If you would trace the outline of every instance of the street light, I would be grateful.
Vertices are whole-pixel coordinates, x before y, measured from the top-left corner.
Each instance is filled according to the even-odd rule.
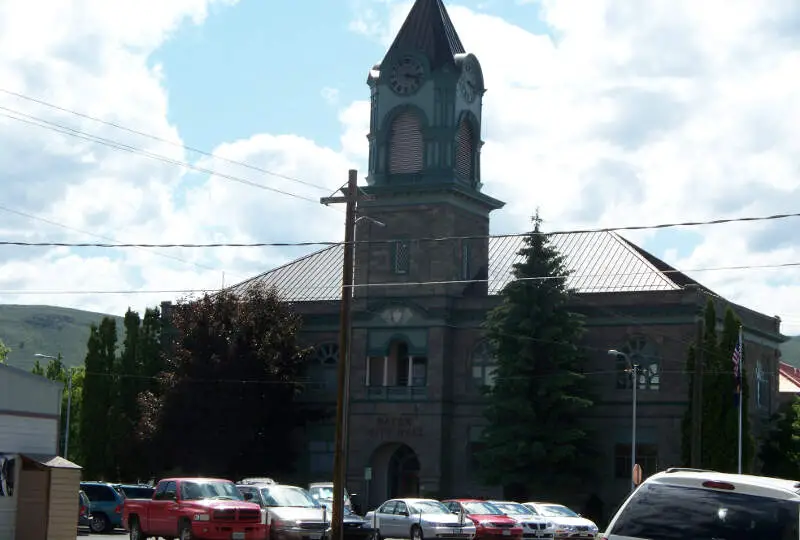
[[[70,427],[70,419],[72,395],[72,368],[67,369],[68,386],[67,390],[68,396],[68,400],[66,413],[64,447],[63,456],[66,460],[68,457],[68,451]],[[47,355],[39,353],[34,353],[35,357],[59,360],[58,356]]]
[[[636,489],[636,482],[633,477],[633,471],[636,464],[636,446],[637,424],[637,397],[638,375],[639,364],[632,363],[629,355],[611,348],[607,354],[616,357],[623,356],[626,360],[629,366],[627,371],[632,374],[633,389],[632,390],[632,413],[631,460],[632,490]]]

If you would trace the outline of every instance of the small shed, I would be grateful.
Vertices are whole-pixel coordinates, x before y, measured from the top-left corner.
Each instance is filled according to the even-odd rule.
[[[59,428],[64,385],[4,364],[0,364],[0,540],[40,540],[75,539],[78,516],[78,496],[81,468],[58,456]]]
[[[81,477],[81,467],[59,456],[30,455],[22,454],[19,480],[16,540],[75,540],[79,502],[78,494]]]

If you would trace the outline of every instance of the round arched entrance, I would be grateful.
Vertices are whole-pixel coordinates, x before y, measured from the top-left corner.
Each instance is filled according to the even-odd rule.
[[[369,491],[371,504],[379,504],[388,499],[400,497],[414,497],[419,496],[420,486],[420,463],[416,452],[408,445],[401,443],[386,443],[377,448],[374,452],[370,461],[370,465],[372,469],[372,478]]]

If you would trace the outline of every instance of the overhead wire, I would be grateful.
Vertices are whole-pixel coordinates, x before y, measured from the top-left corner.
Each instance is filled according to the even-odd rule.
[[[62,223],[39,216],[0,205],[0,211],[15,214],[27,218],[71,231],[116,243],[119,241],[117,239],[69,226]],[[203,269],[218,272],[225,272],[225,270],[216,268],[192,261],[170,254],[161,252],[154,249],[141,246],[135,246],[143,251],[149,253],[162,257],[174,260]]]
[[[800,212],[768,215],[718,219],[703,221],[672,222],[649,225],[621,226],[581,229],[571,229],[551,231],[532,231],[502,234],[401,238],[407,242],[444,242],[451,241],[520,238],[536,235],[553,236],[641,230],[652,230],[682,227],[715,225],[742,222],[772,221],[800,217]],[[185,243],[81,243],[47,242],[9,241],[0,241],[0,245],[29,246],[120,248],[142,247],[149,248],[209,248],[294,247],[331,246],[346,245],[345,241],[308,241],[286,242],[245,242]],[[362,240],[354,240],[351,244],[382,244],[396,242],[398,239]]]
[[[655,274],[676,273],[686,274],[696,272],[772,269],[800,266],[800,261],[783,263],[758,265],[741,265],[686,269],[651,270],[635,272],[620,272],[583,274],[575,273],[553,276],[509,277],[505,283],[600,277],[631,277]],[[138,290],[133,289],[103,290],[45,290],[41,291],[23,290],[0,290],[0,294],[164,294],[186,294],[210,292],[218,292],[219,288],[202,289],[198,288],[188,289]],[[355,289],[384,287],[388,288],[401,287],[414,287],[455,284],[489,283],[491,279],[459,279],[455,280],[440,280],[418,281],[362,283],[351,284],[350,288]],[[266,287],[276,286],[278,294],[299,291],[342,290],[340,285],[315,286],[288,288],[281,289],[280,285],[265,282]],[[619,291],[608,291],[606,287],[597,287],[595,291],[584,289],[578,292],[584,293],[599,292],[621,292]],[[237,286],[233,285],[225,289],[230,290]],[[631,285],[631,288],[639,288],[639,285]],[[624,288],[624,286],[615,286],[615,289]]]
[[[81,139],[138,155],[168,164],[179,166],[183,168],[221,178],[312,203],[319,204],[319,200],[269,186],[229,174],[224,173],[158,154],[130,145],[92,134],[73,128],[0,106],[0,110],[10,112],[14,114],[0,112],[0,116]]]
[[[118,123],[112,122],[84,113],[54,104],[54,103],[3,88],[0,88],[0,92],[21,99],[47,107],[111,127],[173,146],[227,163],[236,165],[272,176],[318,189],[326,192],[331,190],[327,187],[307,181],[244,162],[223,157],[204,150],[128,127]]]

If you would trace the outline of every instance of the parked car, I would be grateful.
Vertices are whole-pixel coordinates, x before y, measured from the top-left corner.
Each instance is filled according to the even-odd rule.
[[[757,476],[732,474],[688,469],[669,469],[649,477],[631,494],[614,515],[606,531],[599,536],[600,540],[679,539],[701,538],[793,540],[800,538],[800,484],[796,481]]]
[[[567,538],[572,539],[592,539],[596,538],[598,531],[598,527],[594,522],[583,517],[564,505],[552,503],[530,502],[522,503],[537,515],[547,519],[555,525],[555,539]]]
[[[309,484],[308,491],[315,500],[320,501],[333,501],[334,487],[333,482],[318,482]],[[346,488],[344,490],[344,507],[352,511],[352,504],[351,497]]]
[[[270,539],[275,540],[320,540],[326,533],[330,526],[330,519],[326,508],[317,504],[308,492],[301,487],[271,483],[253,483],[239,484],[237,488],[246,500],[252,501],[260,506],[265,517],[269,529]]]
[[[500,509],[488,502],[474,499],[456,499],[441,501],[446,506],[455,514],[464,514],[476,527],[476,539],[485,540],[502,537],[517,540],[522,540],[523,529],[514,519],[504,514]]]
[[[91,529],[92,517],[90,511],[90,502],[87,496],[83,491],[79,491],[78,520],[78,527],[87,527]]]
[[[491,500],[489,502],[500,509],[503,513],[517,521],[523,527],[523,539],[555,538],[555,526],[549,519],[538,516],[529,508],[519,503],[511,501],[505,501]]]
[[[92,517],[91,526],[92,533],[105,533],[113,531],[114,529],[122,526],[122,513],[124,498],[110,483],[100,482],[80,482],[80,489],[83,490],[90,501],[90,513]]]
[[[156,487],[145,484],[114,484],[114,488],[121,494],[122,494],[124,499],[151,499]]]
[[[208,478],[170,478],[161,480],[157,485],[151,500],[127,499],[124,504],[123,524],[130,532],[131,540],[139,540],[149,537],[214,540],[265,540],[268,536],[268,530],[261,518],[261,510],[258,505],[245,501],[234,483],[228,480]]]
[[[376,536],[380,538],[410,538],[416,540],[438,538],[461,539],[472,539],[476,533],[475,525],[464,516],[455,515],[441,502],[431,499],[405,498],[386,501],[378,509],[368,512],[365,516],[366,520],[372,522],[376,532]]]
[[[372,526],[372,523],[357,514],[348,508],[344,508],[343,521],[343,533],[345,540],[356,540],[373,539],[375,531]],[[330,527],[332,508],[332,501],[325,500],[319,503],[327,509],[327,514],[326,518]]]

